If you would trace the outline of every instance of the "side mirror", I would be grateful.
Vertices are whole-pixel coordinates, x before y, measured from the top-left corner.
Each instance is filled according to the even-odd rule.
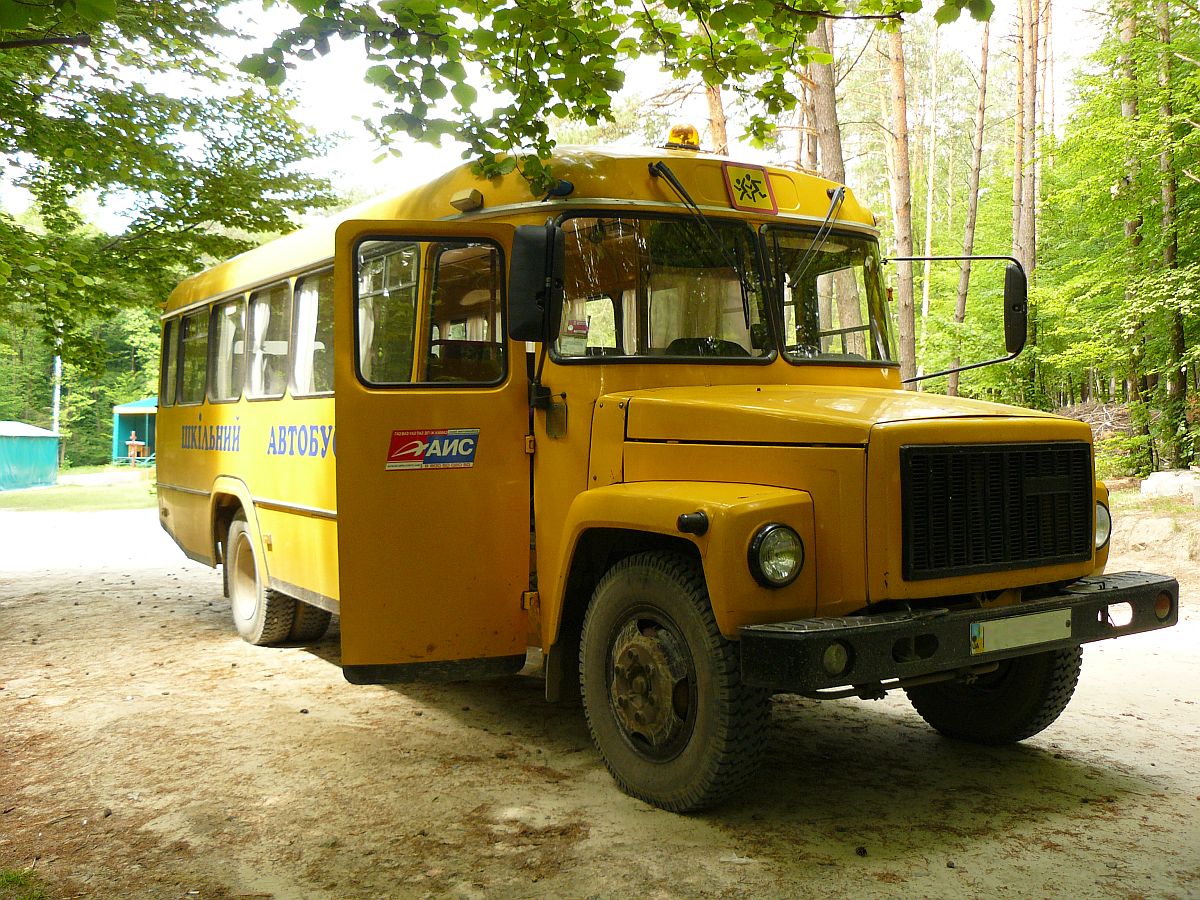
[[[562,308],[565,243],[562,229],[554,224],[543,226],[523,225],[516,228],[512,247],[508,295],[508,335],[514,340],[540,342],[557,335]]]
[[[1027,278],[1022,268],[1016,263],[1011,263],[1006,267],[1004,289],[1004,323],[1006,350],[1011,355],[1015,356],[1021,352],[1027,340],[1028,324]]]
[[[1014,257],[993,255],[893,257],[882,262],[962,261],[967,260],[1008,260],[1005,272],[1003,299],[1003,308],[1006,356],[935,372],[925,373],[902,380],[907,384],[991,365],[1012,360],[1022,351],[1027,341],[1028,323],[1028,282],[1023,268]],[[892,299],[891,288],[887,288],[888,300]]]

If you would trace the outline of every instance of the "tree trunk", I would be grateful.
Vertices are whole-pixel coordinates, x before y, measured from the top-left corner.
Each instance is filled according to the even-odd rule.
[[[813,122],[819,157],[818,173],[830,180],[844,184],[846,179],[841,132],[836,110],[836,75],[832,64],[811,64]],[[852,271],[847,270],[834,275],[834,294],[836,299],[840,328],[862,324],[862,308],[857,282]],[[833,55],[833,20],[824,20],[808,38],[816,47]],[[847,336],[847,351],[869,356],[864,336],[860,333]]]
[[[822,176],[844,185],[846,180],[841,131],[836,112],[835,72],[832,64],[821,64],[813,63],[810,67],[814,116],[812,121],[815,131],[819,159],[818,170]],[[813,44],[823,51],[832,55],[833,49],[832,20],[826,20],[808,37]]]
[[[935,182],[936,131],[938,90],[938,40],[939,30],[935,30],[932,44],[930,70],[930,98],[928,136],[926,155],[926,192],[925,225],[923,255],[927,257],[933,254],[933,206]],[[917,374],[923,374],[930,300],[930,285],[931,261],[927,260],[923,263],[922,278],[922,296],[920,318],[920,340],[919,345],[921,360],[917,367]],[[917,389],[922,390],[922,382],[917,382]]]
[[[705,90],[709,111],[709,121],[714,153],[723,156],[728,155],[729,151],[727,132],[727,121],[723,103],[721,87],[716,85],[706,85]]]
[[[897,29],[889,34],[889,47],[893,143],[895,168],[892,184],[892,200],[898,257],[913,256],[911,206],[911,182],[909,158],[904,50],[901,29]],[[899,315],[900,363],[902,380],[915,376],[915,328],[912,262],[896,262]]]
[[[1023,106],[1023,117],[1022,184],[1019,246],[1021,251],[1018,257],[1031,276],[1036,264],[1035,162],[1037,151],[1037,85],[1038,63],[1038,24],[1040,0],[1023,0],[1022,7],[1025,11],[1028,24],[1023,33],[1023,82],[1026,94]]]
[[[1146,472],[1154,470],[1154,455],[1142,372],[1144,355],[1144,322],[1135,321],[1130,335],[1129,376],[1127,380],[1128,400],[1130,407],[1131,427],[1145,440],[1145,452],[1134,455],[1133,464],[1138,471]],[[1135,14],[1127,8],[1122,15],[1119,27],[1119,41],[1123,49],[1117,63],[1123,70],[1123,78],[1126,84],[1121,103],[1122,117],[1132,123],[1138,116],[1138,102],[1135,71],[1132,54],[1137,27]],[[1140,246],[1142,238],[1140,231],[1142,220],[1140,215],[1125,219],[1124,232],[1131,249]],[[1132,157],[1127,159],[1126,190],[1130,190],[1137,173],[1138,160]],[[1126,307],[1132,307],[1134,301],[1132,285],[1125,290]]]
[[[1017,78],[1016,107],[1014,118],[1012,206],[1012,233],[1011,237],[1012,255],[1021,259],[1019,240],[1021,229],[1021,221],[1024,171],[1023,164],[1024,138],[1024,107],[1026,92],[1023,59],[1023,49],[1027,24],[1027,16],[1025,10],[1027,0],[1018,0],[1018,34],[1016,40],[1016,74]]]
[[[985,22],[983,27],[980,71],[973,146],[973,154],[968,183],[968,205],[963,248],[963,255],[968,257],[973,253],[979,196],[979,189],[985,122],[990,23]],[[965,319],[971,268],[970,260],[964,260],[961,266],[954,318],[956,325],[961,326]],[[949,375],[948,395],[957,397],[959,386],[959,372]],[[960,358],[956,351],[951,367],[960,366]],[[956,329],[956,347],[958,339]]]
[[[803,145],[803,167],[809,171],[818,172],[818,146],[817,127],[815,123],[814,94],[814,88],[811,78],[804,83],[802,98],[805,114],[806,128],[802,131]]]
[[[1168,354],[1166,376],[1165,434],[1168,465],[1172,468],[1185,468],[1192,462],[1192,455],[1187,439],[1186,401],[1187,383],[1187,368],[1183,360],[1186,352],[1184,319],[1180,306],[1176,305],[1168,311]],[[1161,181],[1163,244],[1163,267],[1169,270],[1177,268],[1178,245],[1177,206],[1177,181],[1169,137],[1165,142],[1159,158]],[[1170,13],[1167,0],[1156,0],[1155,8],[1159,46],[1159,83],[1162,93],[1161,119],[1168,130],[1173,117],[1173,110],[1170,96],[1171,74],[1171,28]]]

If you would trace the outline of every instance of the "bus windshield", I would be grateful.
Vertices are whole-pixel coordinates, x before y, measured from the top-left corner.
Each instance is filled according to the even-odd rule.
[[[711,219],[712,231],[691,217],[645,216],[582,216],[565,219],[565,302],[554,351],[557,358],[630,357],[645,359],[688,359],[717,357],[724,361],[754,361],[772,353],[766,323],[764,283],[753,230],[741,221]]]
[[[890,362],[897,359],[880,267],[877,241],[867,237],[833,232],[822,242],[814,229],[796,229],[765,225],[763,232],[774,303],[781,304],[785,359],[795,363],[816,360],[834,362]]]

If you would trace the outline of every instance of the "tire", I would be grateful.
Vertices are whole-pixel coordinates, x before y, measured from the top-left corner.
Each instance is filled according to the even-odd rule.
[[[243,639],[250,643],[261,646],[283,642],[289,637],[295,617],[295,600],[265,588],[253,540],[243,515],[239,514],[232,522],[228,533],[226,563],[232,613],[235,626]]]
[[[300,601],[295,601],[295,616],[288,638],[289,642],[306,643],[318,641],[325,635],[331,621],[332,614],[328,611]]]
[[[723,637],[716,626],[700,564],[671,552],[646,552],[626,558],[609,570],[597,585],[583,623],[580,657],[581,692],[589,730],[611,775],[624,792],[670,812],[688,812],[712,806],[743,786],[756,770],[762,754],[769,707],[769,692],[742,685],[736,645]]]
[[[1058,718],[1072,697],[1081,669],[1082,647],[1075,647],[1002,661],[997,671],[980,677],[974,683],[944,682],[905,689],[914,708],[931,727],[949,737],[986,745],[1001,745],[1021,741],[1044,730]]]

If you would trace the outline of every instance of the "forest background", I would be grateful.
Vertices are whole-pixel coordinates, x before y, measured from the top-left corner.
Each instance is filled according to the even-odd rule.
[[[601,4],[535,3],[289,3],[293,16],[271,44],[242,61],[229,3],[211,0],[164,4],[143,0],[0,0],[0,367],[0,417],[50,426],[54,357],[63,359],[61,432],[70,465],[108,461],[112,405],[155,394],[158,374],[158,305],[184,275],[291,229],[305,217],[356,201],[311,172],[334,139],[300,123],[286,76],[342,39],[363,43],[365,79],[388,99],[367,126],[384,151],[404,159],[416,141],[455,137],[485,175],[519,168],[534,187],[550,176],[544,161],[554,143],[661,143],[668,122],[701,109],[706,146],[847,181],[877,216],[890,255],[1013,254],[1031,276],[1030,345],[1016,362],[921,382],[919,388],[1078,414],[1101,426],[1100,475],[1138,473],[1195,462],[1200,428],[1200,190],[1200,9],[1190,0],[1107,0],[1088,13],[1099,47],[1070,75],[1055,70],[1078,25],[1045,0],[949,2],[920,12],[916,1],[793,7],[781,2]],[[913,375],[1002,354],[999,267],[940,263],[892,268],[904,372]],[[964,9],[988,22],[981,29],[956,20]],[[626,77],[648,61],[662,77]]]

